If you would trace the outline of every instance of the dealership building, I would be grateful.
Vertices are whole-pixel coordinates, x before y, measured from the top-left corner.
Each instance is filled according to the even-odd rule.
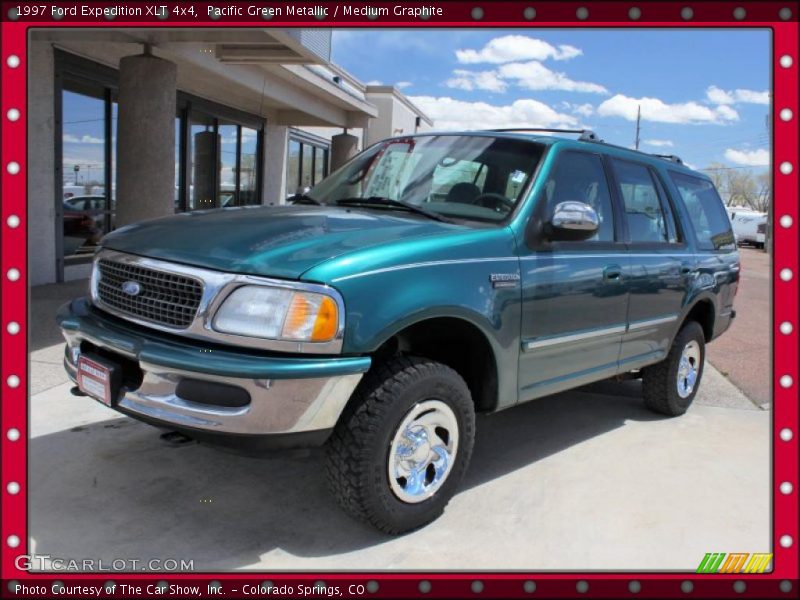
[[[28,174],[29,282],[35,285],[88,277],[94,245],[105,232],[129,223],[179,212],[211,208],[284,203],[289,196],[313,185],[365,146],[387,137],[431,129],[433,122],[393,86],[365,85],[331,62],[331,31],[321,29],[135,28],[65,29],[32,30],[28,46]]]

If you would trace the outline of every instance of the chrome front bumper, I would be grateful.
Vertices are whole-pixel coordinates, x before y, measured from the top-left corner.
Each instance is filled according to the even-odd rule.
[[[106,321],[88,309],[88,303],[75,308],[74,303],[59,310],[59,320],[67,345],[63,362],[71,380],[77,381],[77,360],[84,342],[136,362],[142,373],[142,383],[135,389],[124,388],[112,408],[157,425],[223,434],[259,436],[331,430],[369,365],[369,358],[279,358],[237,354],[231,351],[213,352],[201,359],[198,349],[191,347],[197,357],[190,369],[185,367],[188,348],[176,342],[138,337],[124,325]],[[250,394],[250,403],[242,407],[225,407],[191,401],[177,395],[178,384],[184,379],[200,380],[236,386],[244,389]],[[245,376],[252,371],[256,376]]]

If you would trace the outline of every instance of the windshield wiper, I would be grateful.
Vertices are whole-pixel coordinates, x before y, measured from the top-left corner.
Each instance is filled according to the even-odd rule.
[[[311,197],[306,194],[298,193],[288,198],[288,202],[295,204],[318,205],[322,205],[321,202]]]
[[[455,221],[444,216],[411,203],[380,196],[372,196],[368,197],[357,197],[343,198],[335,201],[335,204],[344,206],[351,205],[374,205],[401,208],[413,213],[422,215],[431,219],[447,223],[454,223]]]

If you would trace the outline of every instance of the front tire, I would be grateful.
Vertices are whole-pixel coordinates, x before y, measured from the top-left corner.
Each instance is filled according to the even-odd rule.
[[[352,516],[390,534],[400,534],[428,524],[440,515],[455,492],[468,466],[474,444],[475,424],[474,407],[469,390],[464,381],[455,371],[443,364],[424,358],[400,356],[388,360],[366,376],[336,427],[327,445],[327,475],[329,486],[340,505]]]
[[[705,356],[705,336],[702,327],[695,321],[690,321],[683,326],[676,337],[665,360],[655,365],[642,369],[642,387],[645,404],[651,411],[670,416],[678,416],[684,414],[691,404],[698,390],[703,373]]]

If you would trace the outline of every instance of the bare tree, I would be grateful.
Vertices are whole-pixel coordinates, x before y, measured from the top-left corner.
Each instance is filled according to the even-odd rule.
[[[725,202],[729,206],[744,206],[760,212],[768,212],[771,197],[771,178],[768,171],[757,174],[745,169],[733,169],[717,163],[712,163],[705,171],[709,176]]]

